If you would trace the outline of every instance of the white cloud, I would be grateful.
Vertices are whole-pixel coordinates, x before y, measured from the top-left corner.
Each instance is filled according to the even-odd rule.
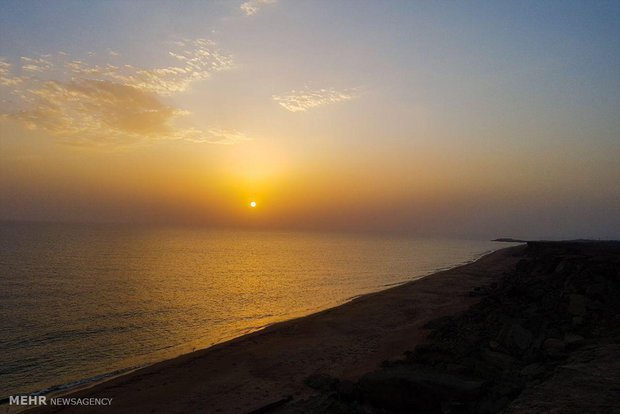
[[[256,14],[263,5],[272,4],[276,2],[276,0],[249,0],[240,5],[240,9],[248,16]]]
[[[351,100],[355,97],[354,90],[350,89],[339,91],[333,88],[312,90],[310,89],[298,90],[293,90],[288,93],[279,95],[273,95],[272,98],[280,105],[289,111],[294,112],[304,112],[309,109],[329,104]]]

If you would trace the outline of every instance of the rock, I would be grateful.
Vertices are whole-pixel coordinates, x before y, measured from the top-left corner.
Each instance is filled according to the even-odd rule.
[[[509,349],[512,345],[511,340],[512,326],[513,326],[512,321],[508,320],[509,321],[503,321],[502,324],[503,325],[499,331],[495,339],[499,343],[503,345]]]
[[[602,310],[604,306],[602,302],[598,300],[591,300],[587,302],[587,309],[598,311]]]
[[[521,370],[521,374],[526,377],[530,379],[535,378],[537,378],[542,375],[545,371],[543,366],[537,363],[533,363],[528,365]]]
[[[515,267],[517,272],[526,272],[528,271],[530,267],[530,263],[529,261],[525,259],[522,259],[518,261]]]
[[[427,384],[433,388],[442,398],[442,400],[450,400],[454,399],[463,400],[473,400],[478,396],[483,385],[482,381],[441,372],[428,372],[419,374],[419,381]]]
[[[289,402],[293,400],[293,397],[289,395],[289,396],[265,405],[256,409],[252,411],[251,410],[251,414],[262,414],[270,412],[279,407],[284,405]]]
[[[538,303],[530,303],[523,311],[523,315],[529,317],[527,318],[537,317],[538,315],[541,311],[539,306]],[[541,297],[538,297],[534,298],[534,301],[539,301],[537,300]]]
[[[446,347],[442,345],[433,343],[429,343],[425,344],[419,344],[414,348],[414,352],[417,354],[426,354],[447,353],[447,350],[448,351]]]
[[[532,289],[528,291],[528,293],[529,297],[535,300],[537,300],[543,297],[545,293],[544,289],[540,288],[532,288]]]
[[[452,317],[448,316],[444,316],[432,320],[426,323],[423,327],[425,329],[439,329],[444,328],[450,325],[450,324],[454,324],[454,321]]]
[[[504,397],[513,398],[520,393],[523,388],[523,384],[521,384],[516,381],[508,381],[504,380],[497,383],[493,385],[493,391],[499,395]]]
[[[275,407],[267,406],[258,410],[252,411],[247,414],[260,414],[287,413],[320,413],[341,414],[368,413],[368,410],[359,411],[354,409],[355,405],[337,398],[332,394],[318,394],[305,399],[301,399],[296,401],[292,401],[281,407]]]
[[[494,378],[501,374],[504,370],[500,367],[497,367],[488,363],[488,362],[478,360],[472,368],[470,372],[472,372],[474,376],[487,379]]]
[[[359,388],[363,399],[378,407],[384,407],[394,410],[411,410],[427,412],[440,412],[440,403],[452,401],[472,401],[478,397],[484,383],[481,381],[432,369],[410,370],[400,367],[396,367],[371,373],[362,377],[359,382]]]
[[[359,381],[360,399],[376,407],[396,411],[413,411],[423,413],[441,413],[441,406],[439,398],[433,390],[428,385],[416,381],[412,381],[406,373],[397,374],[390,370],[383,370],[364,375]]]
[[[487,350],[483,353],[483,357],[486,362],[495,367],[504,370],[509,370],[513,368],[516,364],[516,359],[504,353],[493,351]]]
[[[597,284],[590,285],[586,290],[586,294],[591,298],[596,299],[600,299],[604,297],[607,290],[605,283],[595,283]]]
[[[447,363],[444,368],[446,372],[450,373],[461,374],[468,374],[471,372],[471,368],[467,366],[462,364],[452,363]]]
[[[340,399],[347,401],[353,401],[359,398],[359,392],[358,388],[356,384],[350,381],[345,380],[340,382],[337,386],[337,392]]]
[[[575,316],[584,316],[586,313],[586,303],[584,295],[574,294],[570,294],[569,299],[568,312]]]
[[[586,339],[582,336],[577,334],[571,333],[567,333],[564,338],[564,342],[567,348],[574,349],[584,344],[585,340]]]
[[[556,357],[560,356],[563,353],[565,346],[564,342],[558,339],[550,338],[545,340],[543,347],[545,351],[549,356]]]
[[[511,331],[510,338],[511,336],[511,342],[518,348],[522,350],[527,349],[530,345],[532,341],[533,337],[532,333],[528,330],[522,327],[521,325],[516,324],[512,326]]]
[[[447,348],[443,346],[436,344],[420,344],[415,347],[414,352],[407,355],[408,360],[426,364],[433,365],[443,361],[448,361],[452,358]]]
[[[569,262],[566,260],[562,260],[555,268],[554,273],[560,273],[564,272],[569,271],[571,267]]]
[[[333,390],[338,383],[338,379],[322,373],[319,373],[308,376],[303,382],[309,387],[316,390],[327,391]]]
[[[499,412],[506,407],[510,401],[507,397],[502,397],[498,399],[493,398],[485,400],[479,405],[477,412],[482,413],[495,413]]]

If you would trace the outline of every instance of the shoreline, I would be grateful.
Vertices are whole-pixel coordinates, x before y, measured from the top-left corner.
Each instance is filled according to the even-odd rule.
[[[205,347],[196,349],[192,351],[180,353],[172,356],[139,365],[124,367],[116,370],[95,375],[68,383],[54,384],[46,388],[19,395],[38,396],[61,397],[94,387],[117,378],[124,376],[159,363],[171,360],[200,351],[204,351],[213,347],[263,330],[280,323],[292,321],[309,316],[344,305],[365,296],[378,293],[410,283],[417,280],[432,276],[438,273],[450,270],[473,263],[499,250],[508,248],[503,246],[474,255],[470,259],[448,266],[440,267],[419,275],[415,275],[405,280],[377,286],[375,290],[355,295],[347,298],[341,303],[326,307],[312,310],[308,313],[294,316],[256,328],[246,328],[241,334],[225,336]],[[7,411],[13,413],[22,412],[31,408],[23,408],[14,407]],[[8,408],[8,396],[0,401],[0,408]]]
[[[463,295],[476,286],[490,280],[496,267],[505,268],[512,251],[525,247],[521,245],[496,250],[455,267],[428,274],[379,291],[364,294],[337,306],[308,315],[272,324],[260,330],[221,342],[210,347],[151,364],[128,373],[80,388],[66,391],[63,396],[89,397],[94,395],[115,397],[114,412],[146,412],[154,409],[172,413],[188,409],[183,403],[175,404],[174,399],[181,401],[188,388],[207,381],[196,388],[207,387],[201,392],[202,398],[192,399],[190,405],[208,405],[219,412],[244,412],[259,408],[285,397],[281,390],[286,388],[285,394],[302,398],[310,394],[302,379],[322,369],[352,379],[377,366],[384,360],[400,356],[413,344],[402,339],[403,331],[413,331],[420,342],[426,337],[421,326],[433,317],[461,312],[476,301]],[[403,309],[396,305],[384,310],[385,300],[406,301],[405,313],[418,312],[412,302],[419,301],[417,308],[425,308],[425,317],[414,318],[404,328],[392,323],[390,328],[392,339],[385,345],[378,344],[378,337],[385,326],[374,326],[356,308],[376,308],[383,317],[398,316],[403,319]],[[278,339],[269,347],[287,350],[287,356],[267,355],[273,370],[282,365],[289,368],[290,374],[300,379],[292,387],[289,380],[279,381],[277,377],[287,376],[275,372],[265,378],[261,374],[237,367],[241,365],[266,365],[254,356],[265,350],[258,341]],[[199,364],[214,371],[205,379],[191,375],[186,387],[177,384],[176,391],[142,392],[147,377],[148,388],[157,388],[157,383],[164,387],[169,381],[182,380],[176,371],[188,365]],[[364,337],[356,339],[356,332],[348,332],[338,329],[327,338],[316,325],[334,323],[340,325],[350,323],[366,325],[359,328]],[[418,298],[404,298],[401,291],[418,290],[416,285],[435,285],[434,300],[439,300],[439,310],[430,304],[422,291]],[[245,398],[232,398],[224,388],[253,381],[262,384],[247,390]],[[348,343],[352,345],[362,338],[368,347],[352,357],[342,354]],[[38,407],[27,412],[72,412],[71,407]],[[447,296],[443,281],[436,281],[443,276],[455,279],[448,290],[455,291]],[[322,353],[318,366],[299,357]],[[169,393],[168,403],[151,403],[152,397]],[[323,353],[316,347],[325,345],[324,338],[336,348]],[[344,355],[347,359],[329,368],[325,361],[338,359]],[[106,407],[87,407],[87,412],[106,412]],[[288,331],[307,331],[301,340]],[[391,309],[400,315],[389,315]],[[153,375],[161,378],[153,383]],[[175,372],[172,378],[167,371]],[[446,296],[443,301],[437,296]],[[291,365],[299,368],[290,370]],[[239,354],[252,354],[246,357]],[[123,401],[130,395],[129,401]]]
[[[361,413],[417,412],[431,414],[475,414],[551,412],[564,413],[606,413],[618,411],[618,392],[620,384],[620,304],[617,299],[620,295],[620,241],[600,241],[579,240],[560,242],[528,242],[515,266],[491,284],[475,287],[467,296],[479,297],[479,301],[460,314],[431,320],[425,327],[429,329],[428,342],[414,345],[403,357],[385,361],[379,369],[370,371],[355,381],[322,375],[308,377],[305,382],[318,393],[305,400],[282,402],[279,408],[269,408],[270,413],[303,413],[307,412],[348,414]]]

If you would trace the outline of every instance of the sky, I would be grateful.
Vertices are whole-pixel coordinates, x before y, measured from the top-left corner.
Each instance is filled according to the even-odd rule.
[[[449,237],[620,238],[620,24],[620,1],[483,1],[479,2],[250,0],[246,1],[23,1],[0,1],[0,220],[142,223],[215,227],[386,232]]]

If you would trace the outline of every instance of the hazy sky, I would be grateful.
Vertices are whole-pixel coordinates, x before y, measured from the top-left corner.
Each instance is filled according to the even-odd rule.
[[[132,222],[276,228],[394,231],[425,235],[620,238],[620,2],[573,1],[465,2],[257,0],[246,1],[4,1],[0,3],[0,219],[65,221]]]

